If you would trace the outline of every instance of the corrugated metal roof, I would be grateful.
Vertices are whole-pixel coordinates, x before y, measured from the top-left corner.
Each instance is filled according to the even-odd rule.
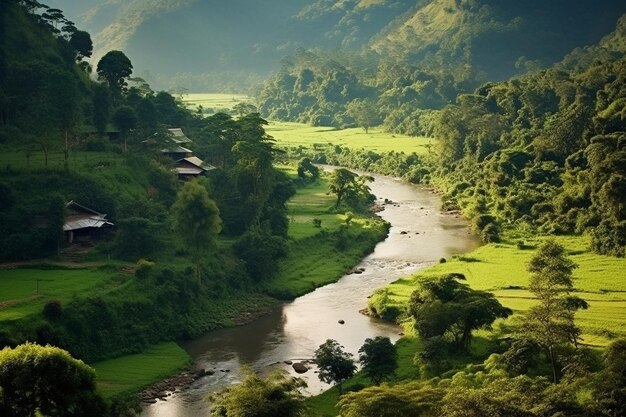
[[[188,162],[203,169],[203,170],[208,171],[217,168],[205,162],[199,158],[195,156],[191,156],[191,157],[184,158],[181,160],[176,162],[184,161],[183,160]]]
[[[173,141],[178,144],[184,143],[188,143],[192,142],[183,132],[181,128],[170,128],[172,129],[168,129]]]
[[[63,231],[70,231],[89,228],[99,228],[111,226],[114,226],[114,224],[107,221],[104,217],[96,216],[86,218],[82,218],[71,220],[65,223],[63,227]]]
[[[200,168],[185,166],[187,167],[177,167],[175,168],[176,172],[180,175],[199,175],[206,171],[201,168]]]
[[[169,148],[163,149],[160,151],[163,153],[192,153],[192,151],[188,149],[181,146],[177,146],[173,148]]]

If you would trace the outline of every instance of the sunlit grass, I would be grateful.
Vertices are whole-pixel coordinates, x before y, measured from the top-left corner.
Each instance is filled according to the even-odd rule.
[[[183,94],[182,99],[187,108],[194,110],[200,105],[205,109],[213,109],[214,112],[227,111],[231,110],[236,105],[242,102],[247,103],[252,102],[252,98],[246,95],[236,94],[204,93],[193,93],[189,94]]]
[[[387,287],[394,305],[405,306],[411,294],[417,287],[417,280],[426,277],[433,277],[455,272],[465,274],[468,283],[472,288],[493,292],[503,304],[518,313],[525,311],[535,303],[533,296],[527,289],[529,278],[526,266],[543,238],[526,240],[527,249],[520,249],[513,242],[485,245],[468,254],[434,266],[416,275],[398,280]],[[598,255],[589,251],[589,238],[568,236],[554,238],[560,243],[564,245],[570,254],[571,259],[580,266],[574,271],[574,285],[579,296],[589,302],[589,310],[577,312],[577,322],[583,331],[583,339],[585,343],[602,346],[608,344],[613,337],[626,336],[626,259]]]
[[[413,137],[385,132],[380,128],[371,128],[367,134],[362,128],[354,128],[341,130],[330,127],[314,127],[299,123],[281,122],[272,121],[266,128],[267,133],[274,137],[277,141],[278,146],[285,147],[295,147],[302,146],[306,148],[312,148],[316,145],[338,145],[352,149],[363,149],[378,152],[386,152],[393,151],[398,152],[424,154],[428,152],[432,139],[420,137]]]
[[[141,354],[129,355],[118,358],[95,363],[90,365],[96,370],[98,390],[107,398],[118,394],[135,392],[177,372],[182,371],[188,367],[191,360],[185,351],[175,343],[171,342],[152,346],[148,348]]]
[[[0,271],[0,320],[16,320],[41,311],[46,302],[53,299],[66,302],[75,296],[108,291],[112,287],[120,286],[120,282],[113,282],[114,272],[91,269],[6,269]]]

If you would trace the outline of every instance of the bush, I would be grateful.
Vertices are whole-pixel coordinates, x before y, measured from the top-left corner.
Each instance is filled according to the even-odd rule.
[[[43,315],[46,319],[51,321],[55,321],[61,318],[63,313],[62,303],[58,300],[49,300],[44,306],[42,311]]]
[[[144,279],[148,277],[150,273],[153,269],[155,265],[155,263],[145,259],[140,259],[137,263],[137,268],[135,272],[135,276],[140,279]]]

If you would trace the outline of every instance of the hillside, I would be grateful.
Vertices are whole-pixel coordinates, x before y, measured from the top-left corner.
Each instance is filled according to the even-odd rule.
[[[189,0],[107,1],[79,3],[63,0],[53,2],[92,33],[94,38],[94,62],[110,49],[122,49],[133,57],[137,72],[158,88],[184,88],[194,91],[218,90],[233,92],[259,83],[260,79],[279,67],[280,59],[299,48],[370,52],[375,55],[404,59],[428,69],[446,67],[456,74],[456,78],[504,79],[514,74],[555,63],[575,47],[594,43],[611,30],[620,14],[626,12],[626,4],[617,0],[608,0],[600,7],[590,0],[544,2],[537,0],[528,2],[481,0],[386,0],[252,1],[239,0],[227,2]]]

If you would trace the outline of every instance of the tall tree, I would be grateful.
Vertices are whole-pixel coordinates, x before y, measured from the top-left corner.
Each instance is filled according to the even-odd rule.
[[[107,53],[101,58],[97,65],[97,73],[100,79],[107,83],[116,96],[120,96],[126,89],[127,85],[127,79],[132,73],[133,67],[131,62],[123,52],[114,50]]]
[[[357,174],[348,170],[344,168],[338,168],[331,173],[329,180],[329,190],[334,193],[337,197],[335,205],[336,209],[341,203],[343,198],[350,188],[354,184],[355,180],[358,176]]]
[[[319,346],[314,355],[319,371],[318,377],[322,382],[331,383],[335,383],[340,393],[343,393],[342,384],[351,377],[353,376],[356,370],[356,366],[351,354],[344,351],[342,346],[336,340],[328,339],[326,342]]]
[[[137,126],[138,119],[135,111],[132,107],[128,106],[121,106],[115,110],[112,119],[115,126],[119,129],[123,139],[124,143],[124,152],[127,153],[127,141],[129,132]]]
[[[395,346],[393,345],[388,337],[377,336],[375,339],[367,338],[362,346],[359,350],[359,362],[361,363],[363,372],[368,376],[375,385],[379,385],[386,378],[394,374],[397,367],[398,354]]]
[[[573,271],[577,266],[574,262],[567,258],[564,247],[550,239],[542,245],[529,263],[528,270],[531,274],[529,289],[538,300],[538,304],[532,307],[526,312],[524,323],[520,330],[521,334],[544,349],[549,359],[552,370],[554,383],[558,382],[560,377],[558,368],[556,348],[565,345],[577,346],[580,332],[574,321],[575,312],[580,309],[585,309],[589,306],[585,301],[570,294],[573,289],[572,277]]]
[[[196,181],[186,182],[181,190],[176,201],[172,206],[172,210],[174,222],[174,229],[186,247],[190,252],[196,265],[196,278],[200,279],[200,261],[204,252],[209,250],[214,246],[215,240],[221,229],[221,221],[218,208],[215,202],[210,198],[206,188]]]
[[[93,44],[89,33],[85,31],[76,31],[72,33],[69,41],[70,45],[75,52],[77,61],[81,61],[82,59],[91,57],[93,49]]]
[[[377,109],[375,105],[371,100],[363,99],[357,99],[347,104],[347,113],[355,120],[356,124],[362,128],[365,132],[367,134],[370,128],[378,124],[378,119],[379,117]]]

